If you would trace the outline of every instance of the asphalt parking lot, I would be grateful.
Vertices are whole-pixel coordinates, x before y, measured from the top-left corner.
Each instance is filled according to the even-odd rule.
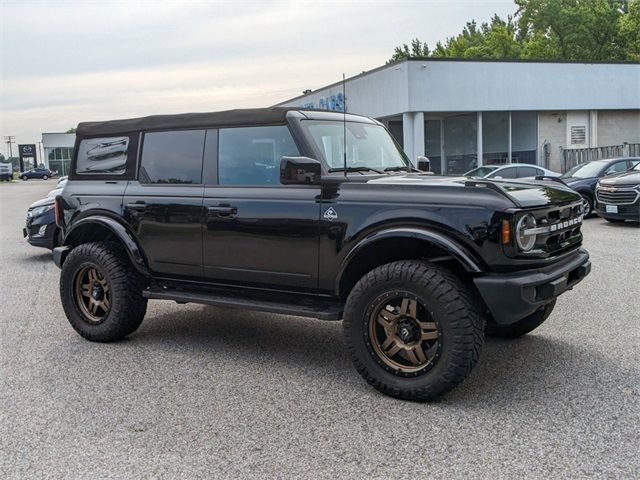
[[[587,220],[583,230],[593,263],[592,274],[572,291],[561,297],[551,318],[532,334],[514,341],[487,340],[480,365],[463,385],[438,402],[419,404],[390,399],[371,389],[352,368],[343,343],[340,324],[266,314],[153,301],[141,328],[123,343],[97,344],[82,340],[68,325],[58,298],[58,271],[48,251],[28,246],[21,233],[27,206],[53,188],[55,181],[0,183],[1,283],[0,334],[0,477],[5,478],[406,478],[515,478],[519,477],[574,478],[638,478],[640,474],[640,294],[640,229],[632,225],[614,225],[597,218]]]

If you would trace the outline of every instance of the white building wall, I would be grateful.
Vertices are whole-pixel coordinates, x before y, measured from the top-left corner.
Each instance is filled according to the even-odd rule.
[[[609,110],[598,111],[597,124],[597,140],[598,146],[602,146],[619,145],[625,142],[630,143],[640,143],[640,110],[615,111]]]

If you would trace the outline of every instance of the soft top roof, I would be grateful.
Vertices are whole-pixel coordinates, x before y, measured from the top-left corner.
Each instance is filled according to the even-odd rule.
[[[300,112],[301,116],[309,118],[342,120],[344,114],[337,112],[290,107],[270,107],[268,108],[240,109],[206,113],[190,113],[166,115],[157,115],[128,119],[92,122],[83,122],[78,125],[76,135],[80,137],[86,136],[124,134],[144,130],[195,128],[199,127],[238,126],[267,125],[271,124],[286,123],[287,112]],[[346,120],[372,122],[369,118],[346,114]]]
[[[120,134],[134,132],[141,130],[147,130],[173,128],[182,128],[249,125],[284,123],[288,111],[297,109],[278,107],[271,108],[239,109],[206,113],[192,113],[165,115],[156,115],[137,118],[107,121],[87,122],[80,123],[77,128],[77,136],[83,136],[110,134]]]

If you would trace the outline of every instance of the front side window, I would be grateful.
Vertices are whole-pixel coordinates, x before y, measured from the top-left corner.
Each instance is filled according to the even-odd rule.
[[[280,185],[280,160],[282,156],[299,156],[299,151],[286,125],[268,126],[229,128],[219,130],[218,171],[218,182],[222,185]]]
[[[139,174],[140,183],[161,184],[201,184],[202,168],[205,137],[205,130],[182,130],[178,131],[148,132],[144,136],[141,163]]]
[[[381,125],[353,122],[346,122],[346,159],[347,167],[362,167],[382,170],[388,168],[408,167],[409,163],[404,154],[397,146],[388,132]],[[337,121],[322,121],[306,120],[301,123],[315,145],[330,170],[344,168],[345,130],[345,123]]]
[[[129,143],[129,137],[125,136],[108,137],[84,139],[80,142],[77,156],[76,169],[76,174],[113,174],[117,175],[125,173]],[[54,149],[55,159],[62,160],[62,149]]]
[[[614,173],[618,173],[626,171],[629,167],[627,161],[623,161],[612,164],[607,170],[606,169],[605,175]]]
[[[494,174],[490,175],[490,177],[495,178],[517,178],[517,171],[516,167],[505,167],[507,168],[500,169]]]

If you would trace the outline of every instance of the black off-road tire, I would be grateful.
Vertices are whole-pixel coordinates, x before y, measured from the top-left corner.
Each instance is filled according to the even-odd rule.
[[[507,325],[501,325],[490,319],[487,320],[485,334],[490,337],[511,339],[520,337],[532,331],[541,325],[552,313],[557,300],[554,300],[527,317],[515,323]]]
[[[78,245],[70,252],[63,264],[60,279],[60,294],[63,308],[71,325],[80,335],[88,340],[98,342],[110,342],[119,340],[134,332],[141,324],[146,313],[147,299],[143,297],[144,279],[131,264],[126,252],[117,244],[95,242]],[[100,323],[92,322],[84,315],[76,300],[74,280],[82,268],[95,266],[110,285],[111,308]]]
[[[390,263],[379,267],[366,274],[356,285],[349,296],[345,308],[343,326],[347,347],[355,368],[368,383],[384,394],[405,400],[424,401],[433,399],[457,386],[469,375],[479,359],[484,340],[484,317],[480,315],[479,305],[474,289],[444,268],[418,260],[407,260]],[[396,290],[411,293],[427,306],[433,318],[439,325],[439,352],[430,368],[412,377],[403,376],[384,367],[371,345],[371,340],[367,333],[370,311],[376,299]]]

